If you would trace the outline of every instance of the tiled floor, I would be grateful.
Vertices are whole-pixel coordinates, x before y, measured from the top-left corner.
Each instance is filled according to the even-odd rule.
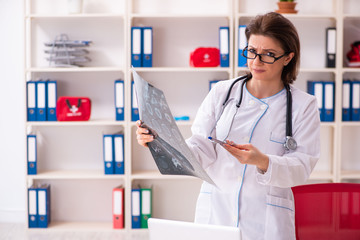
[[[148,240],[147,234],[136,234],[130,235],[123,232],[119,233],[110,231],[110,232],[83,231],[79,232],[69,231],[60,231],[36,230],[27,230],[24,224],[4,223],[0,223],[0,240]]]

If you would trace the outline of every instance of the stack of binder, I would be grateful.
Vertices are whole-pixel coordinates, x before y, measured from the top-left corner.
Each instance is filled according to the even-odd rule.
[[[117,134],[104,134],[103,137],[103,152],[104,166],[104,170],[105,174],[124,174],[124,135],[119,133]]]
[[[307,84],[308,92],[316,97],[317,101],[318,109],[319,107],[320,120],[324,122],[333,122],[334,120],[334,115],[335,93],[335,83],[332,81],[308,81]]]
[[[116,80],[115,80],[114,86],[115,104],[115,111],[116,121],[124,121],[124,81],[120,79]]]
[[[57,90],[57,81],[53,80],[45,80],[47,81],[42,80],[34,81],[31,80],[27,82],[27,121],[57,121],[56,114]]]
[[[152,214],[152,189],[150,188],[135,188],[137,189],[132,189],[131,201],[132,227],[133,229],[148,228],[148,219],[151,218]]]
[[[360,121],[360,80],[351,80],[347,79],[343,81],[343,86],[342,113],[342,120],[345,121]]]
[[[153,31],[152,27],[132,27],[131,30],[131,63],[133,67],[152,67],[152,63],[153,43]]]
[[[113,214],[113,228],[116,229],[123,229],[124,227],[124,189],[122,186],[118,186],[114,188],[112,194],[113,204],[112,208]]]
[[[37,173],[37,138],[35,134],[31,134],[27,135],[27,169],[28,175],[36,175]]]
[[[42,184],[44,185],[36,186],[34,185],[28,188],[28,228],[47,228],[51,220],[50,211],[50,184]]]

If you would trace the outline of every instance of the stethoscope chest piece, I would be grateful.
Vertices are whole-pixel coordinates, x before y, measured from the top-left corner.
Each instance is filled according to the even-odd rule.
[[[293,137],[291,136],[286,136],[286,140],[285,141],[284,146],[286,150],[295,150],[297,147],[297,143]]]

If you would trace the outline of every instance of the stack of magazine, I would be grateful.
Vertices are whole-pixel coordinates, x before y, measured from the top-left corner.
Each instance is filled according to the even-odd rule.
[[[48,54],[47,60],[49,61],[49,66],[60,67],[81,67],[85,63],[89,62],[92,60],[86,55],[90,52],[86,48],[90,47],[91,41],[85,40],[70,40],[66,34],[62,34],[57,36],[54,41],[50,42],[46,42],[45,45],[47,49],[45,49],[45,53]]]

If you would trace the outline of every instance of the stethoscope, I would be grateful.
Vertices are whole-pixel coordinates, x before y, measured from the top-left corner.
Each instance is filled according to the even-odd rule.
[[[286,119],[286,136],[284,145],[283,145],[286,150],[295,150],[297,147],[297,143],[293,137],[292,134],[292,96],[290,86],[286,83],[285,86],[287,97]],[[215,128],[225,108],[228,103],[232,89],[235,84],[241,80],[245,80],[242,83],[240,91],[240,97],[238,102],[236,105],[236,109],[237,107],[234,117],[236,116],[237,110],[240,106],[242,101],[243,95],[243,89],[245,84],[251,77],[251,75],[245,75],[235,79],[235,80],[231,85],[228,91],[225,99],[222,105],[222,110],[215,124],[215,125],[210,134],[211,136],[211,134]],[[233,124],[234,118],[232,119],[231,125]]]

